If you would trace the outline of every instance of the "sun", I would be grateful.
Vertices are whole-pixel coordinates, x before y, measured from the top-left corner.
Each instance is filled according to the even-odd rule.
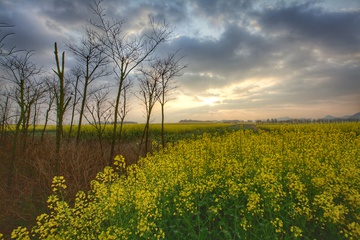
[[[217,104],[219,100],[219,99],[215,97],[212,97],[208,98],[204,98],[202,101],[204,104],[205,105],[213,106]]]

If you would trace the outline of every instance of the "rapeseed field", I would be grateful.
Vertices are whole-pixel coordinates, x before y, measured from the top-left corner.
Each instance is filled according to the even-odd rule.
[[[202,123],[168,123],[164,125],[165,131],[165,138],[167,142],[173,142],[194,135],[199,135],[205,132],[222,132],[228,129],[234,128],[236,126],[231,123]],[[121,134],[122,140],[126,142],[131,141],[138,140],[142,135],[144,130],[145,124],[124,124],[122,130]],[[93,139],[97,133],[92,125],[83,125],[82,128],[81,135],[83,139]],[[161,124],[150,124],[150,131],[152,139],[159,141],[161,140]],[[102,138],[106,139],[110,139],[112,131],[113,130],[112,125],[107,125],[104,130]],[[65,126],[64,131],[67,133],[69,130],[69,126]],[[72,135],[75,135],[76,131],[73,131]]]
[[[37,217],[37,225],[30,229],[19,227],[12,232],[12,239],[360,239],[360,123],[347,123],[343,124],[278,125],[260,126],[259,131],[245,130],[232,131],[224,134],[206,134],[170,144],[164,149],[158,146],[159,151],[142,159],[135,165],[125,166],[125,159],[121,156],[117,156],[112,167],[108,166],[91,182],[91,190],[87,192],[78,192],[73,203],[64,202],[66,194],[66,179],[60,176],[54,177],[52,187],[53,193],[48,199],[48,212]]]

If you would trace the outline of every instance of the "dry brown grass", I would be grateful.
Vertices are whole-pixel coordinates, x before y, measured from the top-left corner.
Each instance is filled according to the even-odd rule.
[[[17,153],[15,165],[14,183],[10,191],[7,188],[8,170],[12,160],[11,156],[12,142],[12,138],[8,136],[0,144],[0,176],[2,180],[0,184],[0,232],[8,236],[14,228],[20,225],[28,227],[34,225],[36,216],[46,211],[46,200],[51,192],[51,182],[53,177],[55,146],[55,139],[52,137],[47,137],[41,143],[40,139],[28,140],[28,145],[24,153]],[[110,143],[104,143],[105,150],[102,156],[98,142],[94,140],[81,141],[78,145],[73,139],[64,139],[62,144],[60,166],[60,175],[65,177],[68,188],[67,197],[71,200],[78,190],[88,190],[90,181],[107,165],[109,156]],[[125,157],[127,165],[136,163],[138,158],[137,152],[138,148],[136,142],[118,144],[116,154],[121,154]]]

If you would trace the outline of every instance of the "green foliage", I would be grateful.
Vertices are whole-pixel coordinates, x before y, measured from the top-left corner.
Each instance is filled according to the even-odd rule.
[[[355,130],[359,128],[359,122],[343,125],[282,125],[269,129],[256,132],[247,130],[229,132],[224,135],[214,134],[205,134],[200,137],[182,140],[140,160],[138,164],[126,167],[122,155],[115,158],[114,168],[106,167],[91,183],[91,189],[88,193],[78,192],[74,204],[70,206],[63,197],[66,192],[65,180],[61,177],[53,178],[53,194],[48,198],[49,212],[38,216],[36,225],[30,231],[21,227],[13,231],[12,237],[18,239],[26,239],[30,237],[37,239],[228,239],[360,239],[360,137]]]

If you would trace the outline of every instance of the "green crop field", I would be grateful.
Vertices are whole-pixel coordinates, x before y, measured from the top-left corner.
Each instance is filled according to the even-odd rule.
[[[87,192],[79,191],[71,204],[63,199],[67,190],[66,179],[61,176],[54,177],[52,185],[53,194],[48,197],[48,211],[38,216],[36,225],[30,229],[19,227],[12,232],[12,238],[17,239],[208,239],[360,239],[360,123],[339,124],[275,125],[258,125],[256,131],[241,128],[223,133],[208,133],[178,141],[142,159],[136,164],[126,167],[124,158],[120,155],[115,158],[113,167],[107,167],[91,181],[91,190]]]

